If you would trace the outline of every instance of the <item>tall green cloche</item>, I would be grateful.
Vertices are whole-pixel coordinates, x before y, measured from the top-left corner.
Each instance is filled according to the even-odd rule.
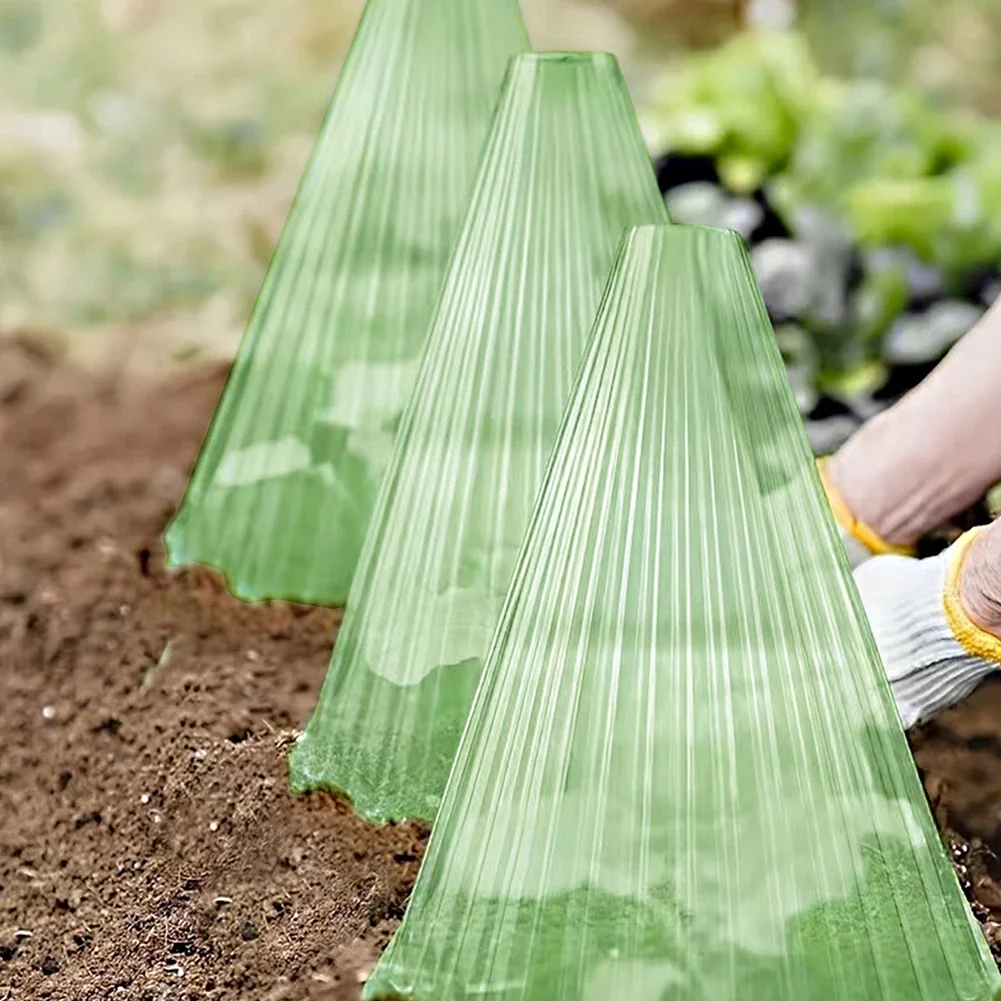
[[[998,995],[999,974],[939,840],[845,556],[818,481],[811,452],[742,240],[733,232],[648,226],[630,234],[614,272],[560,433],[406,918],[363,991],[367,1001],[815,1001],[988,1001]]]
[[[344,604],[400,416],[411,391],[434,305],[466,207],[509,57],[530,47],[517,0],[368,0],[359,26],[180,509],[165,536],[170,565],[199,562],[222,570],[233,594],[246,600],[276,598],[328,605]]]
[[[531,53],[514,58],[472,198],[431,329],[411,405],[405,414],[316,711],[291,757],[291,785],[299,791],[324,787],[346,794],[365,817],[378,821],[404,817],[434,818],[573,379],[621,235],[629,226],[668,219],[630,99],[614,56],[588,53]]]

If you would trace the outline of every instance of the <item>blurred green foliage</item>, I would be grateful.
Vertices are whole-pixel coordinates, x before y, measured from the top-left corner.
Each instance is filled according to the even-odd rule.
[[[873,79],[839,80],[820,73],[804,38],[796,33],[758,33],[743,35],[717,50],[683,58],[662,82],[647,114],[654,147],[715,158],[725,186],[738,193],[764,187],[773,205],[793,230],[798,209],[821,206],[846,223],[862,246],[906,246],[953,277],[978,266],[1001,266],[1001,124],[972,112],[937,107],[928,95]]]
[[[164,318],[180,331],[179,349],[215,336],[225,351],[235,347],[291,201],[364,0],[0,0],[0,332],[37,326],[63,332],[96,327],[117,329]],[[957,108],[956,99],[1001,108],[1001,69],[987,40],[1001,38],[1001,0],[801,0],[806,36],[819,44],[820,65],[802,35],[743,34],[719,50],[679,58],[648,102],[653,152],[670,148],[713,155],[729,188],[743,192],[762,185],[786,219],[795,220],[804,206],[821,206],[835,215],[865,247],[905,245],[954,276],[1001,261],[1001,138],[997,124]],[[824,355],[841,365],[865,362],[901,307],[900,274],[889,268],[868,276],[854,307],[850,346],[841,328],[814,333]],[[526,11],[544,5],[544,0],[525,0]],[[851,77],[871,70],[885,80]]]
[[[97,326],[118,327],[157,316],[182,317],[190,330],[212,328],[230,345],[238,338],[308,155],[363,3],[359,0],[297,0],[288,4],[237,0],[0,0],[0,331],[28,327],[68,331]]]
[[[718,49],[680,57],[662,78],[645,113],[652,149],[712,159],[735,204],[751,193],[761,196],[791,232],[791,242],[771,241],[755,249],[755,265],[767,300],[780,326],[790,322],[795,335],[783,349],[809,403],[818,390],[848,397],[870,394],[884,385],[894,365],[933,363],[979,317],[1001,279],[1001,123],[934,90],[873,76],[836,77],[820,67],[805,33],[756,31],[739,36]],[[786,289],[803,290],[790,298]]]

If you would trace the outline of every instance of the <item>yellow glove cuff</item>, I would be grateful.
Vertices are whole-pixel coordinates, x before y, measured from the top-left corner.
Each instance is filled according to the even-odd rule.
[[[970,655],[1001,665],[1001,639],[978,626],[969,616],[962,604],[960,594],[960,574],[969,550],[983,531],[983,526],[968,531],[953,544],[953,554],[947,571],[943,597],[945,615],[951,629],[960,644]]]
[[[853,538],[874,555],[891,554],[909,556],[914,555],[914,548],[910,546],[893,545],[885,540],[869,526],[855,517],[830,478],[827,458],[817,459],[817,468],[832,512],[837,522],[844,532]]]

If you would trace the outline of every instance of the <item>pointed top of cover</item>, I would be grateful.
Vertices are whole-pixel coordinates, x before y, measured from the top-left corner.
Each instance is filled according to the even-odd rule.
[[[363,992],[367,1001],[465,1001],[472,996],[513,1001],[988,1001],[1001,981],[940,843],[813,466],[812,456],[742,242],[734,233],[662,226],[631,233],[603,301],[406,918]]]
[[[278,598],[328,605],[343,605],[400,416],[412,387],[435,301],[464,212],[509,56],[529,47],[517,0],[368,0],[360,23],[183,502],[165,536],[170,564],[199,562],[222,570],[234,595],[247,600]]]
[[[376,821],[435,815],[569,391],[621,234],[632,225],[667,221],[667,213],[618,64],[610,54],[551,53],[522,55],[513,61],[468,213],[433,322],[415,391],[401,428],[316,711],[290,760],[293,789],[329,788],[349,796],[361,814]]]

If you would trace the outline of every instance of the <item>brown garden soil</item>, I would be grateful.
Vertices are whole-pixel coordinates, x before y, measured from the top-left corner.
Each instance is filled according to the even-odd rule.
[[[160,536],[182,492],[226,373],[218,369],[173,376],[155,384],[104,383],[76,372],[37,342],[5,341],[0,353],[0,1000],[139,1001],[357,1001],[361,982],[401,917],[428,833],[416,824],[373,829],[328,796],[293,799],[285,790],[284,754],[318,694],[337,622],[336,613],[275,603],[249,607],[229,597],[217,576],[202,570],[166,571]],[[990,685],[913,738],[928,790],[969,895],[992,943],[1001,941],[1001,892],[992,847],[1001,854],[1001,685]]]
[[[356,1001],[361,982],[400,919],[427,834],[414,824],[374,830],[328,796],[293,799],[286,793],[284,761],[293,733],[307,718],[322,681],[337,620],[334,612],[276,604],[249,606],[232,599],[214,574],[200,570],[166,571],[160,536],[178,500],[225,378],[221,369],[180,376],[156,385],[106,386],[71,371],[40,347],[0,343],[0,1000],[195,1001]]]

